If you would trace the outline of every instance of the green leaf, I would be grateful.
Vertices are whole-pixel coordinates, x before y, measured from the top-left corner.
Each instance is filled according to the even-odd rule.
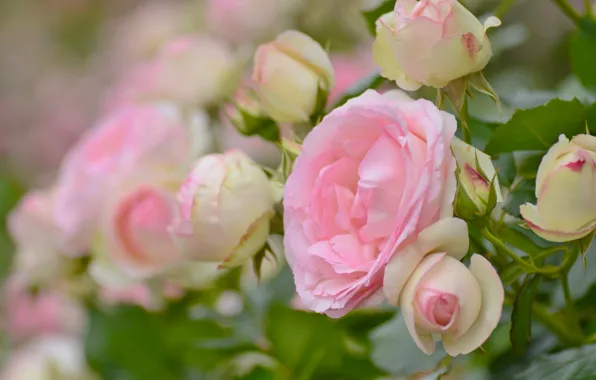
[[[534,181],[526,180],[525,179],[518,182],[511,190],[507,197],[507,203],[504,207],[504,210],[509,214],[518,218],[521,218],[520,211],[520,206],[527,202],[535,204],[536,200],[535,191],[535,185]]]
[[[584,19],[580,28],[576,30],[571,40],[570,51],[571,64],[573,72],[584,86],[596,91],[596,21],[587,18]]]
[[[596,372],[596,345],[589,345],[580,348],[567,350],[550,355],[546,355],[532,361],[527,369],[517,375],[515,379],[526,380],[591,380],[595,378]]]
[[[501,107],[501,103],[498,95],[486,78],[484,76],[482,72],[476,72],[467,76],[467,80],[470,86],[476,90],[490,97],[494,101],[500,111]]]
[[[531,338],[532,307],[535,299],[540,280],[540,276],[528,276],[516,296],[513,307],[511,319],[512,323],[510,333],[510,338],[512,345],[513,352],[517,355],[523,355],[528,348]]]
[[[513,154],[509,153],[504,153],[493,159],[493,163],[497,172],[499,180],[500,185],[507,187],[510,187],[513,183],[517,175],[517,169],[515,161]]]
[[[294,374],[297,378],[310,379],[314,373],[321,371],[332,372],[341,368],[343,356],[347,353],[344,344],[344,335],[334,322],[326,316],[290,309],[283,305],[277,304],[271,307],[268,314],[266,326],[266,334],[271,344],[271,353]]]
[[[428,356],[421,351],[416,345],[412,339],[408,331],[402,316],[399,313],[395,318],[372,331],[370,338],[373,349],[371,358],[376,365],[381,368],[396,376],[408,376],[414,373],[430,370],[436,367],[445,355],[444,350],[438,346],[433,354]]]
[[[378,18],[387,13],[392,11],[395,6],[395,0],[387,0],[376,8],[372,10],[363,12],[362,13],[366,21],[367,26],[371,35],[376,36],[376,22]]]
[[[346,103],[347,101],[360,95],[364,92],[369,89],[375,89],[379,87],[386,81],[377,71],[369,76],[363,79],[351,88],[333,105],[333,109],[338,107]]]
[[[237,121],[232,118],[230,119],[238,131],[245,136],[259,136],[268,141],[275,142],[279,142],[281,138],[280,130],[276,122],[268,118],[253,115],[239,107],[237,107],[238,112],[240,113],[241,121]]]
[[[520,163],[518,170],[518,174],[522,177],[526,179],[535,179],[537,175],[537,171],[540,164],[545,153],[531,153],[523,157]]]
[[[588,267],[587,266],[587,259],[586,255],[592,244],[596,233],[596,230],[590,233],[584,237],[578,240],[578,242],[582,256],[584,264],[584,268]]]
[[[518,227],[511,227],[503,226],[499,231],[499,236],[503,241],[512,246],[518,249],[527,253],[531,256],[539,253],[545,248],[537,246],[535,242],[528,236],[519,230]]]
[[[562,133],[570,137],[585,131],[586,117],[586,108],[576,99],[569,101],[565,101],[558,99],[554,99],[544,105],[524,110],[518,110],[513,116],[510,121],[498,127],[486,147],[485,152],[489,154],[493,154],[506,152],[538,150],[543,151],[549,149],[558,139]]]

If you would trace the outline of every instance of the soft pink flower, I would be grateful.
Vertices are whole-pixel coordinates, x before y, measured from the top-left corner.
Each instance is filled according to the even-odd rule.
[[[456,129],[456,121],[453,116],[439,110],[427,100],[400,100],[391,95],[384,96],[370,90],[329,114],[305,139],[301,153],[286,184],[284,199],[284,215],[286,256],[294,274],[297,291],[305,305],[313,310],[337,317],[368,301],[372,302],[382,285],[384,268],[397,250],[416,240],[418,232],[442,218],[452,216],[455,191],[455,162],[449,146]]]
[[[163,286],[161,294],[152,294],[150,289],[146,284],[140,283],[134,283],[124,286],[104,286],[99,289],[99,297],[105,304],[110,305],[128,304],[139,306],[151,311],[160,309],[162,299],[178,299],[184,294],[182,289],[175,285],[165,282]]]
[[[5,285],[3,297],[3,310],[5,325],[4,327],[15,340],[24,340],[35,336],[53,333],[60,333],[77,334],[81,333],[84,326],[85,316],[83,309],[75,302],[67,296],[56,291],[50,291],[44,290],[34,293],[28,289],[28,283],[22,276],[12,276]]]
[[[184,174],[176,174],[175,167],[168,174],[155,170],[134,174],[113,188],[103,211],[102,221],[93,245],[93,253],[115,264],[122,273],[131,278],[148,278],[164,272],[180,261],[181,257],[167,229],[177,216],[176,190],[182,182]]]
[[[54,208],[53,214],[62,235],[61,240],[64,250],[71,254],[80,254],[89,248],[92,233],[110,190],[110,186],[132,172],[138,170],[140,166],[177,167],[183,170],[190,161],[192,150],[192,142],[188,130],[175,110],[148,106],[137,106],[124,108],[108,116],[84,136],[65,158],[55,188]]]

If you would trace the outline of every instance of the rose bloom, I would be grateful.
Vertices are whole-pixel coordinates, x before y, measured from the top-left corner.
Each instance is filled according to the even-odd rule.
[[[468,252],[469,244],[468,229],[466,224],[462,219],[449,218],[438,221],[420,232],[415,242],[396,253],[385,269],[383,290],[389,302],[394,305],[399,306],[410,334],[418,347],[429,356],[434,352],[436,336],[441,338],[445,352],[452,356],[469,353],[482,345],[488,338],[500,321],[504,297],[503,285],[496,271],[484,257],[476,254],[472,255],[470,268],[459,262]]]
[[[41,291],[34,293],[29,290],[27,280],[19,275],[14,275],[7,280],[3,293],[3,311],[5,327],[12,338],[19,341],[40,335],[55,333],[64,333],[77,335],[83,331],[85,316],[84,310],[76,302],[60,292],[42,289]]]
[[[127,277],[138,279],[150,278],[165,271],[180,262],[182,258],[168,231],[168,226],[175,220],[178,211],[176,197],[176,190],[181,184],[185,174],[173,168],[146,168],[124,179],[112,189],[102,213],[102,219],[94,240],[93,249],[94,254],[101,256],[115,264]]]
[[[583,134],[573,137],[570,142],[565,136],[561,135],[558,142],[554,144],[543,158],[538,169],[535,194],[537,198],[537,205],[526,203],[520,207],[521,215],[529,227],[538,235],[547,240],[555,242],[564,242],[578,239],[587,235],[596,228],[596,137]]]
[[[372,302],[382,285],[384,268],[397,250],[415,241],[418,232],[442,218],[452,216],[456,185],[455,176],[455,162],[449,146],[456,129],[456,119],[451,115],[441,111],[428,101],[404,99],[402,93],[381,95],[370,90],[331,112],[306,138],[285,188],[284,199],[285,249],[287,259],[293,271],[298,294],[308,308],[337,318],[368,300]]]
[[[483,26],[475,16],[456,0],[397,0],[394,11],[382,16],[377,22],[377,35],[373,48],[375,62],[381,67],[383,76],[396,82],[403,90],[414,91],[424,85],[442,88],[453,80],[482,70],[488,63],[492,55],[491,45],[486,33],[488,28],[500,25],[500,21],[495,17],[489,17]]]
[[[192,136],[193,125],[189,125],[174,107],[142,106],[129,106],[109,114],[92,129],[86,133],[66,156],[55,185],[53,215],[61,235],[61,243],[65,252],[75,255],[85,252],[90,246],[92,234],[97,223],[111,186],[121,178],[139,169],[139,165],[156,166],[187,167],[195,154],[193,140],[209,138],[206,125],[196,127],[206,132]]]

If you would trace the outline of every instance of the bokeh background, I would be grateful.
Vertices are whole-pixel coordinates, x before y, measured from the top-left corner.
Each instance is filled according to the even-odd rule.
[[[238,291],[240,275],[226,283],[214,285],[218,290],[197,302],[210,306],[196,308],[195,313],[206,317],[190,327],[178,322],[176,310],[159,316],[135,307],[106,311],[93,308],[61,304],[52,299],[32,305],[31,292],[51,292],[52,288],[11,291],[10,273],[14,247],[6,228],[6,217],[27,190],[48,187],[54,179],[64,156],[81,135],[109,110],[138,67],[151,60],[162,46],[176,37],[196,33],[214,36],[230,46],[240,64],[249,72],[252,52],[258,44],[275,38],[278,32],[292,28],[305,32],[329,48],[337,77],[337,86],[331,96],[335,98],[375,70],[370,51],[371,38],[360,10],[373,1],[355,0],[0,0],[0,283],[4,283],[0,340],[0,366],[30,338],[16,337],[15,329],[27,330],[38,322],[26,320],[35,314],[50,316],[60,306],[63,326],[43,326],[35,331],[69,330],[81,335],[82,348],[92,368],[104,379],[176,379],[183,375],[171,369],[189,361],[198,370],[185,372],[184,378],[203,378],[202,371],[226,352],[242,352],[243,337],[254,343],[261,333],[267,337],[267,344],[278,344],[291,355],[297,349],[299,334],[320,332],[328,341],[346,339],[336,327],[319,319],[299,319],[291,310],[268,305],[274,299],[290,300],[293,294],[291,276],[282,269],[269,284],[241,295]],[[473,102],[470,111],[474,118],[488,123],[509,118],[513,108],[532,107],[554,97],[596,100],[571,74],[567,56],[571,24],[556,7],[544,0],[462,0],[476,14],[499,13],[505,23],[491,35],[495,55],[485,73],[505,103],[501,113],[483,99]],[[377,331],[370,342],[351,335],[354,350],[365,350],[360,360],[365,362],[372,354],[374,370],[363,364],[362,371],[377,371],[379,377],[388,372],[399,373],[407,361],[408,349],[403,346],[389,346],[394,355],[403,355],[402,365],[382,354],[391,343],[383,331]],[[261,163],[273,166],[279,161],[275,149],[241,136],[234,130],[215,130],[217,148],[241,147]],[[347,318],[343,323],[349,331],[368,331],[391,318],[390,313]],[[189,335],[210,337],[187,357],[180,341]],[[494,378],[499,368],[499,347],[493,357],[480,359],[480,367],[490,367]],[[140,303],[138,295],[116,297],[119,303]],[[292,365],[300,367],[309,363],[299,356]],[[267,357],[257,357],[253,362],[267,362]],[[180,70],[181,81],[191,73]],[[318,342],[310,343],[309,350],[316,350]],[[424,367],[423,358],[412,361]],[[166,352],[174,346],[180,352]],[[209,54],[204,54],[201,59],[210,60]],[[359,373],[355,365],[348,370]]]

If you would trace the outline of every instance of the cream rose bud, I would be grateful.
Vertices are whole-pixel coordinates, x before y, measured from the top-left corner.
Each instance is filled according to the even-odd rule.
[[[212,154],[200,158],[178,192],[179,216],[169,229],[182,251],[191,258],[202,261],[221,262],[222,267],[233,267],[241,265],[260,250],[269,235],[270,218],[274,213],[274,204],[279,201],[275,189],[261,168],[242,152],[237,150],[232,150],[222,154]]]
[[[482,70],[488,63],[492,55],[491,45],[486,33],[488,28],[500,25],[500,21],[494,17],[489,17],[483,26],[475,16],[456,0],[397,0],[395,10],[382,16],[377,22],[377,36],[373,46],[374,61],[381,67],[381,74],[388,79],[396,81],[399,86],[405,90],[413,91],[424,85],[442,88],[453,80]]]
[[[461,219],[448,218],[439,221],[419,233],[416,241],[395,255],[385,269],[383,291],[389,302],[400,307],[409,332],[419,348],[428,355],[434,353],[435,337],[441,337],[445,351],[452,356],[469,353],[480,346],[490,335],[500,320],[504,298],[504,291],[502,283],[496,271],[484,257],[474,254],[471,259],[471,264],[468,269],[459,261],[466,255],[469,244],[467,226]]]
[[[459,169],[459,173],[458,177],[460,190],[464,192],[468,199],[472,201],[476,208],[475,214],[480,215],[484,215],[492,210],[487,210],[491,189],[491,182],[494,187],[496,202],[498,203],[502,202],[502,197],[500,187],[494,166],[490,156],[457,138],[454,137],[451,144],[451,148]]]
[[[297,31],[290,30],[283,33],[274,41],[260,46],[256,51],[254,63],[253,79],[262,107],[269,116],[278,122],[289,123],[308,121],[310,115],[315,111],[320,89],[327,93],[334,85],[334,76],[332,67],[329,57],[321,45],[308,36]]]
[[[558,142],[552,146],[541,162],[537,174],[535,194],[537,198],[537,205],[527,203],[520,207],[521,215],[529,227],[538,235],[547,240],[555,242],[566,242],[584,237],[596,228],[596,137],[583,134],[574,137],[570,142],[565,136],[561,135]]]

